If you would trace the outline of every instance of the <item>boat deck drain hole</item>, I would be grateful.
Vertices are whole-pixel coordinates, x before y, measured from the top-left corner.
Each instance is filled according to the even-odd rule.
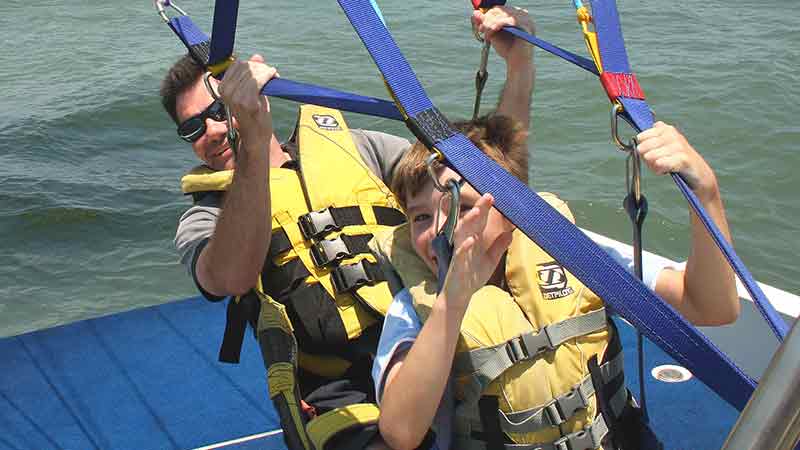
[[[678,383],[687,381],[692,378],[691,372],[682,366],[674,365],[661,365],[655,367],[651,370],[651,374],[656,380],[667,383]]]

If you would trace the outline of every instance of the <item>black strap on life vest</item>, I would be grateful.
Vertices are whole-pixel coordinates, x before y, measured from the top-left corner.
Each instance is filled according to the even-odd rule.
[[[329,232],[341,230],[345,226],[366,224],[360,206],[349,206],[345,207],[331,207],[307,213],[299,217],[298,223],[304,237],[308,240],[315,240],[322,239]],[[380,206],[372,206],[375,215],[377,224],[393,226],[405,223],[405,217],[403,213],[395,208]]]
[[[501,428],[498,415],[499,403],[497,396],[483,396],[479,399],[478,406],[482,432],[473,437],[486,442],[486,450],[505,450],[505,436]]]
[[[260,300],[255,292],[253,291],[237,299],[231,298],[228,304],[227,311],[226,324],[218,359],[222,362],[239,364],[241,349],[248,322],[255,331],[260,308]]]

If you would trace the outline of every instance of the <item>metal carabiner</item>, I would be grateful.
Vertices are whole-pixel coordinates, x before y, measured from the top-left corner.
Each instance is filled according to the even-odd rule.
[[[626,160],[626,193],[634,199],[637,205],[641,203],[642,196],[641,191],[641,162],[640,157],[636,148],[636,143],[634,140],[633,142],[631,150]]]
[[[458,221],[460,209],[458,205],[460,204],[460,189],[463,179],[460,182],[453,178],[448,179],[443,186],[439,181],[434,164],[441,160],[441,155],[437,153],[432,153],[426,160],[426,167],[429,175],[433,183],[434,188],[444,194],[439,198],[439,203],[434,220],[434,229],[437,230],[437,234],[444,234],[449,244],[453,244],[453,234]],[[442,202],[449,197],[450,205],[447,216],[441,230],[439,227],[439,213],[442,208]]]
[[[233,118],[229,106],[223,103],[225,109],[227,129],[227,138],[235,158],[238,154],[238,133],[233,124]],[[207,71],[203,78],[206,89],[215,101],[220,101],[222,100],[220,96],[216,91],[210,81],[213,74]]]
[[[185,11],[175,4],[170,0],[154,0],[153,2],[158,14],[162,19],[165,23],[169,23],[170,19],[166,12],[166,8],[170,7],[176,10],[180,15],[185,16],[188,14]]]
[[[434,226],[438,234],[443,234],[452,247],[454,240],[454,232],[458,222],[460,210],[460,191],[461,183],[452,178],[447,180],[446,184],[447,192],[440,197],[439,202],[439,207],[436,214]],[[449,196],[449,206],[447,216],[441,230],[439,228],[439,212],[444,201]]]
[[[488,58],[491,47],[490,43],[488,41],[484,41],[482,47],[480,64],[475,77],[476,94],[475,99],[472,119],[475,120],[478,116],[480,108],[482,93],[488,77],[488,72],[487,68]]]
[[[619,119],[622,115],[623,109],[622,105],[618,103],[613,103],[611,111],[611,133],[612,139],[617,146],[619,150],[629,153],[633,151],[635,147],[635,140],[633,139],[627,144],[623,142],[619,135]],[[623,120],[628,120],[623,117]]]
[[[436,190],[444,193],[448,192],[447,187],[443,186],[438,180],[438,176],[435,170],[434,163],[441,162],[443,156],[439,153],[431,153],[426,159],[425,163],[427,171],[431,179]]]

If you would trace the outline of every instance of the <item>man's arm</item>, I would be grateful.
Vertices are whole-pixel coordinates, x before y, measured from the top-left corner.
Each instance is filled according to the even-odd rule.
[[[522,123],[527,131],[530,126],[530,109],[535,77],[535,68],[533,64],[533,47],[528,43],[500,30],[503,26],[517,26],[530,33],[534,33],[534,25],[526,10],[518,8],[503,6],[497,6],[484,13],[474,11],[472,19],[479,32],[484,33],[484,38],[491,42],[495,50],[506,62],[506,81],[497,106],[497,113],[509,116]]]
[[[268,222],[271,216],[269,182],[269,150],[273,132],[269,104],[260,91],[264,84],[276,74],[275,69],[266,65],[261,57],[256,55],[248,61],[238,61],[231,65],[219,87],[221,97],[235,118],[239,133],[239,145],[232,184],[226,194],[223,207],[212,238],[199,255],[196,265],[197,282],[209,293],[220,296],[244,294],[255,286],[265,259],[270,240],[271,227]]]
[[[684,271],[666,269],[661,272],[656,281],[656,292],[675,307],[686,319],[697,325],[721,325],[735,322],[740,312],[740,305],[733,271],[696,214],[691,211],[691,248]],[[637,135],[639,153],[646,164],[657,174],[676,172],[683,176],[727,241],[732,242],[716,177],[712,169],[677,129],[662,122],[657,122],[654,127]]]

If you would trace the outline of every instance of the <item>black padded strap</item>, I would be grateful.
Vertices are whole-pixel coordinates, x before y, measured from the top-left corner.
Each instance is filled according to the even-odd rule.
[[[276,229],[271,233],[270,245],[266,259],[270,260],[292,248],[291,242],[286,232],[282,229]]]
[[[497,412],[499,409],[499,402],[497,396],[485,396],[480,398],[478,405],[482,429],[481,436],[477,438],[486,442],[486,450],[505,450],[505,436],[501,428]]]
[[[219,353],[218,359],[222,362],[238,364],[240,359],[240,355],[246,329],[249,322],[255,330],[260,309],[260,302],[256,293],[252,291],[251,292],[237,299],[232,297],[228,303],[225,329],[222,342]]]
[[[270,261],[266,262],[261,275],[264,292],[277,300],[283,297],[298,287],[311,274],[299,258],[296,258],[278,267]]]

